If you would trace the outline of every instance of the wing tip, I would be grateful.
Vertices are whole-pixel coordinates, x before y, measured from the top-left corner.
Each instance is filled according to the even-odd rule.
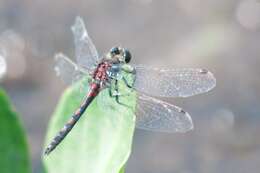
[[[181,112],[184,117],[183,119],[185,119],[185,123],[182,124],[186,124],[185,126],[181,125],[177,130],[176,128],[176,131],[181,133],[185,133],[194,129],[194,126],[193,121],[189,113],[185,111],[182,109],[180,109],[180,114]]]
[[[217,82],[215,77],[213,73],[209,71],[208,72],[208,76],[209,74],[212,84],[212,86],[208,89],[211,90],[216,87]]]
[[[75,36],[79,36],[80,38],[81,39],[82,39],[87,36],[88,36],[88,35],[85,25],[83,18],[79,16],[78,15],[75,19],[75,21],[73,25],[71,26],[71,30],[74,35]]]
[[[83,21],[82,17],[78,16],[76,16],[74,24],[71,26],[72,31],[74,31],[75,27],[76,27],[82,24],[83,22]]]
[[[216,79],[213,73],[210,71],[206,69],[199,69],[199,73],[207,76],[207,77],[211,83],[211,85],[206,92],[210,91],[211,90],[216,87],[216,82],[217,84]]]

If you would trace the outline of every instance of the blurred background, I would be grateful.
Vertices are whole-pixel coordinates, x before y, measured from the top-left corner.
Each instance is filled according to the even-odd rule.
[[[126,172],[155,173],[228,173],[232,172],[241,173],[249,172],[255,173],[260,171],[260,140],[259,136],[260,128],[260,105],[260,82],[259,78],[260,70],[259,66],[260,44],[260,0],[191,0],[187,1],[179,0],[166,0],[162,1],[150,0],[83,0],[65,0],[61,1],[39,0],[0,0],[0,52],[7,64],[7,74],[0,84],[9,94],[13,103],[22,117],[21,118],[29,135],[29,142],[33,164],[33,172],[38,173],[41,167],[41,156],[47,125],[63,90],[66,86],[56,76],[53,67],[53,55],[60,50],[74,59],[74,48],[72,35],[70,28],[76,16],[81,15],[85,21],[88,31],[100,53],[104,53],[115,45],[121,45],[129,48],[133,55],[133,63],[150,64],[171,67],[200,67],[208,69],[214,73],[217,80],[217,86],[212,92],[184,99],[171,99],[165,100],[182,107],[191,114],[196,128],[192,131],[184,134],[166,134],[136,130],[134,138],[133,151],[128,163]]]

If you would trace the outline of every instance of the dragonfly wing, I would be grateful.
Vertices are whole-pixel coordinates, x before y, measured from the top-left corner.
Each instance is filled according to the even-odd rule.
[[[86,71],[82,68],[78,66],[73,62],[66,56],[61,53],[55,55],[55,66],[54,68],[56,72],[57,76],[58,76],[67,84],[71,84],[83,78],[83,77],[87,77],[90,78],[90,77],[87,71]]]
[[[145,93],[149,95],[163,97],[187,97],[207,92],[214,88],[216,84],[216,80],[212,73],[207,70],[203,69],[182,68],[178,69],[167,69],[149,68],[142,66],[136,66],[136,80],[134,86],[135,89],[141,92]]]
[[[75,23],[71,28],[72,31],[74,36],[74,40],[75,48],[77,63],[81,66],[87,69],[89,69],[93,67],[98,60],[99,57],[96,48],[88,34],[83,19],[79,17],[77,17],[75,21]]]
[[[142,95],[139,94],[137,103],[136,112],[136,126],[141,129],[154,131],[169,132],[186,132],[193,129],[193,123],[191,118],[189,114],[180,108],[178,107],[157,99],[141,94]]]
[[[134,112],[136,116],[136,127],[141,129],[153,131],[170,132],[186,132],[193,129],[193,123],[191,118],[189,114],[178,107],[162,101],[142,94],[138,94],[136,107]],[[110,97],[108,89],[104,89],[99,94],[97,98],[97,105],[104,111],[113,110],[117,110],[117,106],[127,106],[127,102],[121,102],[126,105],[115,104],[116,102],[115,97]],[[124,97],[123,95],[119,97]]]

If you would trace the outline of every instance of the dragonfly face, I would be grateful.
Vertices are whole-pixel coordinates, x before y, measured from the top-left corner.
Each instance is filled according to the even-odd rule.
[[[129,63],[131,59],[131,55],[130,51],[124,48],[118,47],[114,47],[105,55],[104,59],[102,59],[97,68],[96,71],[102,71],[106,73],[109,78],[110,79],[114,79],[118,80],[122,79],[121,71],[125,69],[123,69],[124,65]],[[102,67],[102,64],[107,64],[107,63],[109,64],[107,68],[101,69],[99,68],[100,64]]]
[[[119,47],[114,47],[110,50],[109,55],[109,57],[113,59],[117,60],[121,63],[129,63],[131,60],[131,56],[132,58],[130,51],[127,49]]]

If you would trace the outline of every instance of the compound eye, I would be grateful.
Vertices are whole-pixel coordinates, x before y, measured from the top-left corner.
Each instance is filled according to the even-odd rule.
[[[126,63],[129,63],[131,60],[131,56],[132,58],[130,51],[126,49],[124,51],[124,55],[123,55]]]
[[[113,47],[110,51],[111,54],[114,55],[119,55],[120,53],[120,51],[118,47]]]

